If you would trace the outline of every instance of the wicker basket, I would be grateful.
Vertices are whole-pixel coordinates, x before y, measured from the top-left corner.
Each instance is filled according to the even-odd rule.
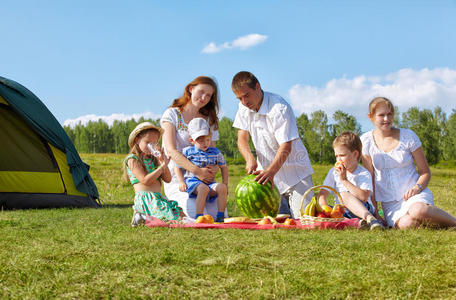
[[[304,214],[303,205],[304,207],[305,200],[308,194],[312,191],[316,189],[319,189],[324,188],[330,190],[336,194],[340,202],[343,204],[342,198],[339,193],[333,188],[329,186],[323,185],[318,185],[320,186],[315,186],[308,189],[304,194],[301,202],[300,211],[299,209],[300,215],[300,221],[302,225],[307,225],[312,224],[318,222],[339,222],[344,220],[346,218],[326,218],[316,217],[305,215]]]

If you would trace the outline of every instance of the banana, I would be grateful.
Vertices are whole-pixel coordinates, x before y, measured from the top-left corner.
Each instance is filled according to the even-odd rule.
[[[323,212],[323,208],[319,205],[318,201],[316,201],[316,212],[317,214]]]
[[[316,207],[317,203],[315,198],[312,198],[312,199],[306,207],[305,211],[305,215],[314,216],[316,215]]]
[[[309,210],[309,215],[312,216],[316,216],[316,203],[317,202],[313,201],[311,202],[311,206]]]
[[[305,209],[305,213],[303,214],[308,215],[309,215],[309,211],[311,204],[312,201],[308,203]]]

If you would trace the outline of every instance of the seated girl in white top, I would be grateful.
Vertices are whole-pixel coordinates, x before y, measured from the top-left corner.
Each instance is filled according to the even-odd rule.
[[[164,191],[167,198],[177,201],[184,211],[187,216],[194,216],[196,213],[196,204],[194,199],[188,199],[188,193],[179,191],[179,182],[174,171],[176,164],[180,167],[192,173],[202,181],[208,183],[212,183],[219,168],[216,166],[209,166],[201,168],[193,164],[182,154],[182,150],[186,147],[191,146],[187,125],[193,118],[203,118],[207,120],[211,128],[212,138],[211,146],[215,148],[215,143],[218,139],[218,118],[217,116],[219,108],[218,97],[218,89],[216,83],[209,77],[201,76],[196,78],[185,87],[184,93],[181,97],[174,100],[172,104],[163,114],[160,122],[164,132],[163,137],[163,141],[165,152],[170,158],[169,168],[171,171],[172,178],[171,183],[164,183]],[[209,214],[216,218],[217,212],[217,201],[206,203],[204,213]]]
[[[374,183],[375,198],[376,202],[381,202],[387,224],[392,227],[402,228],[413,228],[423,225],[430,224],[445,227],[456,227],[456,219],[444,211],[434,206],[433,195],[427,187],[431,176],[430,170],[418,137],[412,130],[393,128],[394,107],[389,99],[379,97],[372,100],[369,106],[369,117],[376,129],[367,132],[360,137],[363,145],[362,156],[364,166],[371,172]]]

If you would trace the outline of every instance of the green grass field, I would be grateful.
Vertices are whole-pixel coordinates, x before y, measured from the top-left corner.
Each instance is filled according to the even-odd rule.
[[[431,298],[456,299],[456,231],[423,229],[402,231],[394,230],[375,232],[352,230],[317,230],[313,231],[293,230],[250,231],[246,230],[209,230],[130,227],[133,193],[131,186],[120,181],[122,155],[82,155],[84,161],[91,165],[91,174],[97,185],[106,207],[101,209],[62,209],[7,211],[0,211],[0,298],[27,299],[67,298],[72,299],[115,298],[125,299],[136,298],[223,298],[272,299],[277,298],[308,299],[427,299]],[[439,169],[433,168],[433,177],[430,184],[438,206],[456,216],[455,179],[456,169],[443,166]],[[240,215],[234,204],[233,195],[236,184],[244,174],[243,166],[230,166],[230,194],[228,208],[230,215]],[[330,166],[315,165],[314,183],[320,184]]]

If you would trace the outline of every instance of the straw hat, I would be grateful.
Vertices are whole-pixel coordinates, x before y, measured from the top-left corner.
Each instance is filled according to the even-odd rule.
[[[158,131],[160,136],[158,137],[160,138],[163,132],[163,130],[149,122],[144,122],[137,125],[130,134],[128,140],[128,144],[130,148],[132,148],[134,143],[135,139],[142,131],[150,129],[154,129]]]

